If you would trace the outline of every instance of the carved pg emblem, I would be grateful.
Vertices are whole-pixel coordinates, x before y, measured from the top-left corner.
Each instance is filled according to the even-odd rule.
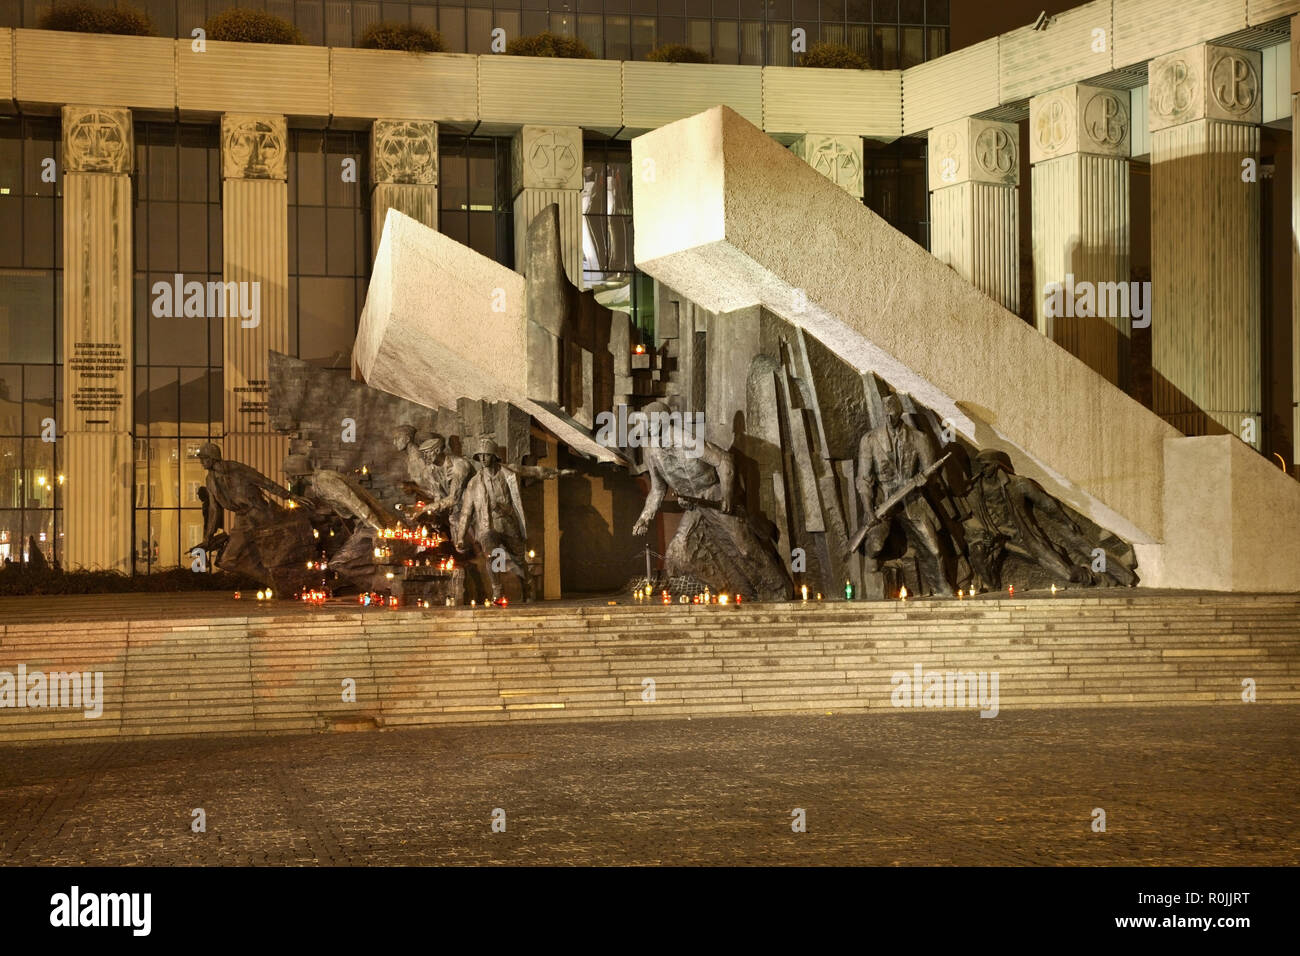
[[[1008,174],[1014,169],[1016,161],[1015,144],[1007,131],[999,127],[989,127],[980,132],[976,139],[974,152],[976,160],[986,172],[993,175],[1004,176]]]
[[[1072,117],[1069,105],[1062,98],[1058,97],[1049,101],[1037,116],[1035,131],[1039,147],[1046,152],[1054,152],[1062,147],[1069,137]]]
[[[961,171],[961,161],[959,153],[959,138],[956,132],[950,129],[942,131],[936,138],[935,153],[938,165],[939,181],[945,184],[955,183]]]
[[[1254,107],[1259,91],[1258,77],[1252,64],[1243,57],[1233,54],[1225,54],[1217,59],[1211,68],[1210,77],[1211,90],[1217,103],[1227,111],[1238,114],[1247,112]]]
[[[550,130],[537,136],[528,147],[527,160],[531,171],[541,180],[541,185],[545,188],[565,188],[578,168],[578,156],[573,144],[563,135]]]
[[[1117,95],[1106,91],[1095,95],[1089,100],[1084,112],[1084,124],[1089,136],[1098,145],[1108,147],[1117,147],[1121,145],[1128,133],[1128,119],[1122,103]]]
[[[1165,63],[1161,68],[1153,86],[1153,108],[1158,115],[1172,118],[1183,115],[1193,105],[1196,83],[1185,59],[1178,58]]]

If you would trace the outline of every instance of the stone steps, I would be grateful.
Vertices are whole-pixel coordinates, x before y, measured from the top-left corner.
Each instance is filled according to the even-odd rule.
[[[0,600],[0,669],[103,671],[103,716],[86,720],[80,709],[0,708],[0,742],[273,733],[540,719],[590,720],[723,714],[858,711],[892,712],[893,674],[926,671],[998,672],[1000,709],[1241,703],[1242,679],[1254,678],[1259,702],[1300,702],[1300,598],[1290,596],[1129,597],[947,602],[702,607],[657,605],[370,611],[341,607],[232,606],[229,600],[185,598],[172,621],[147,608],[106,618],[114,602],[47,601],[47,620]],[[655,680],[655,701],[642,700],[644,678]],[[345,679],[355,681],[356,702],[342,699]]]

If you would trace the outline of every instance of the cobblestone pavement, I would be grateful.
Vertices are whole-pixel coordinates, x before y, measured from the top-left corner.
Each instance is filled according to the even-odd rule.
[[[310,736],[44,746],[0,749],[0,864],[966,864],[1294,864],[1300,861],[1300,810],[1297,806],[1300,707],[1242,705],[1217,707],[1007,712],[984,720],[973,711],[890,715],[788,716],[426,729]],[[191,809],[206,811],[207,833],[191,832]],[[794,808],[806,810],[807,833],[791,832]],[[506,811],[506,832],[490,829],[494,807]],[[1106,833],[1090,829],[1096,807],[1106,810]]]

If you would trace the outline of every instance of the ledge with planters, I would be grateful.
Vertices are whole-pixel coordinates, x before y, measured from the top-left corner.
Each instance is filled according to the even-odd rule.
[[[303,125],[352,125],[385,115],[418,118],[500,132],[528,123],[578,125],[626,137],[722,103],[768,128],[767,96],[779,103],[782,132],[844,132],[887,140],[901,136],[901,88],[898,72],[647,62],[370,50],[207,40],[205,52],[194,52],[190,40],[0,28],[0,111],[50,113],[71,102],[131,108],[145,114],[178,114],[185,119],[210,119],[225,111],[281,112]],[[834,104],[847,88],[857,100],[849,112],[866,122],[849,130],[842,115],[825,131],[818,122],[845,108]],[[796,88],[772,70],[800,74]]]

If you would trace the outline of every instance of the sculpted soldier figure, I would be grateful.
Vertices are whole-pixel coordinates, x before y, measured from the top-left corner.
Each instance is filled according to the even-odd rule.
[[[417,431],[415,427],[408,424],[398,425],[393,434],[394,444],[397,450],[405,452],[407,467],[408,481],[403,484],[403,489],[409,494],[425,496],[426,500],[432,497],[428,490],[434,482],[433,474],[420,452],[419,443],[416,439]]]
[[[642,512],[631,531],[635,536],[646,534],[669,489],[676,495],[686,512],[664,558],[669,576],[688,575],[703,581],[721,593],[734,592],[764,600],[788,600],[793,590],[790,579],[770,544],[764,542],[745,514],[737,512],[733,502],[734,466],[730,453],[706,441],[702,435],[683,435],[679,414],[675,416],[664,402],[653,402],[641,412],[648,419],[650,439],[644,453],[651,489]]]
[[[874,559],[883,551],[894,520],[901,526],[918,558],[922,579],[935,595],[952,597],[955,593],[954,558],[942,534],[942,522],[924,493],[925,483],[936,462],[928,435],[904,421],[902,402],[896,394],[884,398],[885,421],[865,434],[859,445],[857,486],[866,514],[875,515],[892,498],[901,493],[906,497],[892,509],[892,521],[887,514],[870,527],[865,536],[867,555]]]
[[[451,452],[444,437],[435,433],[419,445],[419,453],[424,469],[424,474],[430,481],[429,485],[415,490],[428,503],[420,514],[446,517],[452,539],[456,538],[460,515],[460,507],[465,489],[476,470],[468,459]]]
[[[328,506],[339,516],[357,521],[374,532],[397,527],[399,521],[398,517],[353,479],[337,471],[314,468],[306,455],[295,454],[288,456],[283,466],[286,476],[301,483],[303,496],[312,502]]]
[[[219,540],[218,531],[228,515],[240,516],[235,526],[224,528],[228,534],[220,560],[223,569],[264,578],[275,563],[275,554],[268,561],[254,536],[283,523],[290,517],[274,499],[299,501],[284,488],[249,466],[239,462],[223,460],[219,447],[209,441],[199,448],[197,456],[207,473],[205,485],[209,498],[209,508],[204,540],[198,547],[209,551]]]
[[[292,454],[284,461],[283,470],[310,504],[332,510],[337,515],[355,522],[352,532],[337,552],[332,555],[329,562],[334,571],[363,589],[369,590],[380,570],[374,559],[375,544],[380,531],[398,526],[399,518],[351,477],[336,471],[314,468],[306,455]]]
[[[1112,583],[1133,587],[1138,581],[1136,574],[1115,556],[1107,555],[1105,572],[1090,571],[1091,555],[1098,544],[1087,539],[1082,530],[1059,502],[1032,479],[1015,474],[1009,456],[995,449],[978,452],[974,465],[976,475],[966,500],[972,513],[965,526],[971,565],[989,587],[1001,589],[1001,568],[1006,556],[1011,553],[1034,562],[1058,580],[1079,584]]]
[[[479,440],[475,457],[478,469],[464,489],[457,521],[454,544],[458,550],[465,550],[465,534],[471,534],[487,564],[492,585],[494,603],[501,604],[505,595],[500,574],[507,571],[520,578],[525,602],[531,598],[532,582],[526,559],[526,525],[519,487],[519,477],[550,479],[575,473],[572,469],[559,470],[534,466],[512,465],[501,463],[494,438],[484,437]]]

